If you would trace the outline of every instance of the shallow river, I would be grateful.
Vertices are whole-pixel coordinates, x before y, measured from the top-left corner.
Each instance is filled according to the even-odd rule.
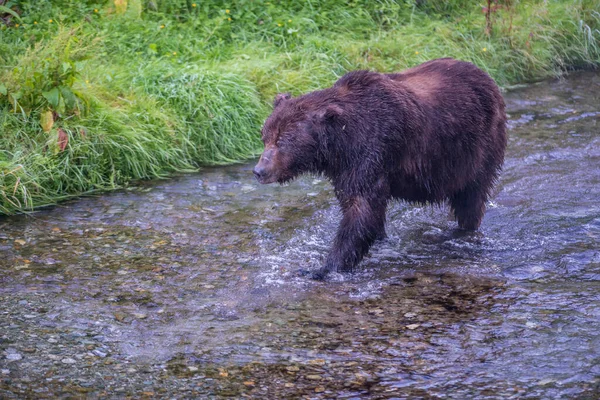
[[[182,398],[238,397],[277,398],[598,398],[600,382],[600,74],[578,73],[565,80],[538,84],[506,93],[511,136],[503,176],[478,233],[461,234],[449,217],[449,208],[394,204],[388,212],[388,239],[377,244],[352,277],[335,274],[329,282],[317,282],[295,275],[299,268],[317,268],[327,253],[340,215],[329,183],[307,176],[286,186],[259,186],[252,177],[253,163],[212,169],[166,181],[152,182],[127,191],[76,200],[29,216],[0,217],[0,398],[157,397]]]

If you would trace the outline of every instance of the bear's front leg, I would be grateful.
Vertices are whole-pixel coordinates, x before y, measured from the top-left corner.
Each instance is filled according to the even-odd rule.
[[[328,255],[324,265],[312,275],[313,279],[323,280],[331,271],[351,272],[366,254],[374,241],[385,234],[385,216],[388,197],[381,193],[381,196],[374,195],[368,196],[355,196],[349,199],[341,201],[343,213],[343,218],[337,232],[333,246]]]

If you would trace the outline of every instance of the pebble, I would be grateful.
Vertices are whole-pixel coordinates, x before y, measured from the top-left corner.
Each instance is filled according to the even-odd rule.
[[[96,349],[92,351],[93,354],[99,357],[103,358],[107,356],[107,353],[101,351],[97,349]]]
[[[67,364],[75,364],[76,362],[77,361],[71,358],[65,358],[61,360],[62,363]]]
[[[407,325],[406,328],[410,330],[414,330],[416,329],[421,325],[419,324],[409,324],[411,325]]]
[[[0,373],[3,375],[8,375],[10,374],[10,370],[8,369],[2,369],[1,371],[0,369]]]
[[[7,353],[6,356],[6,360],[9,361],[18,361],[22,359],[24,357],[19,353]]]
[[[525,326],[531,329],[539,327],[537,326],[539,325],[535,322],[531,321],[527,321],[525,325],[527,325]]]
[[[125,318],[126,317],[125,314],[119,312],[115,312],[113,315],[117,321],[122,322]]]
[[[190,372],[196,372],[200,369],[197,367],[193,366],[189,366],[187,367]]]
[[[306,378],[310,380],[320,380],[323,378],[319,375],[307,375]]]

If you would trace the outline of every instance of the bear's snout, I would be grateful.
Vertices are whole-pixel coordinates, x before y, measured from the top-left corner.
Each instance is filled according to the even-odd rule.
[[[261,181],[262,181],[266,174],[266,172],[265,168],[259,165],[258,165],[254,168],[253,172],[257,180],[262,183]]]
[[[271,148],[265,150],[256,166],[254,167],[253,172],[258,182],[262,184],[267,184],[275,182],[276,180],[275,174],[273,172],[274,167],[273,164],[273,160],[275,151]]]

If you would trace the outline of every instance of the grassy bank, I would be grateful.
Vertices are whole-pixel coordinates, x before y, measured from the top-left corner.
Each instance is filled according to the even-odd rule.
[[[488,1],[459,0],[441,2],[424,0],[380,1],[358,0],[277,1],[109,0],[70,0],[0,1],[0,196],[0,213],[8,214],[55,202],[71,196],[121,187],[136,179],[156,178],[210,164],[233,163],[260,152],[259,130],[274,94],[283,90],[297,94],[327,86],[348,70],[363,68],[394,72],[433,58],[448,56],[474,62],[493,76],[501,86],[556,76],[571,68],[590,67],[600,65],[600,0],[548,1],[500,0],[487,10]]]

